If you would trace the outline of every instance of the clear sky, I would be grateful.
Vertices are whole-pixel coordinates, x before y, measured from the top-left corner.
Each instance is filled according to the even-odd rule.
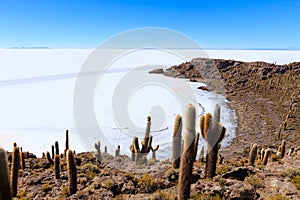
[[[135,0],[129,1],[103,0],[0,0],[0,48],[19,47],[33,47],[40,46],[54,48],[94,48],[107,38],[120,32],[135,28],[148,27],[162,27],[176,30],[185,34],[196,40],[203,48],[300,48],[300,1],[296,0],[199,0],[192,1],[164,0]]]

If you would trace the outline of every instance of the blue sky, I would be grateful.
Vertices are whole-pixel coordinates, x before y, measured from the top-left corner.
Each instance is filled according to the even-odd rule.
[[[252,48],[300,48],[300,0],[208,0],[188,1],[168,0],[164,1],[156,0],[151,1],[145,0],[120,1],[112,0],[74,0],[70,1],[64,0],[0,0],[0,48],[45,46],[52,48],[94,48],[109,37],[123,31],[135,28],[148,27],[160,27],[172,29],[184,33],[192,38],[205,48],[231,48],[235,49]]]

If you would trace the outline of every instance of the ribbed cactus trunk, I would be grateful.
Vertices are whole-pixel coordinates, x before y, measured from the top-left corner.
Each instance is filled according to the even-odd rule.
[[[68,149],[66,154],[67,158],[67,164],[68,174],[69,186],[68,188],[69,194],[75,194],[77,190],[77,170],[75,160],[75,158],[72,150]]]
[[[0,199],[3,200],[11,200],[11,194],[9,178],[8,165],[6,152],[4,149],[0,148]]]
[[[11,191],[12,197],[15,197],[17,193],[18,183],[18,176],[20,164],[20,154],[19,149],[18,147],[14,147],[12,157],[11,174]]]
[[[135,163],[137,164],[139,159],[141,155],[140,149],[139,146],[138,138],[136,137],[134,137],[133,140],[133,146],[135,154]]]
[[[172,147],[172,165],[174,169],[178,169],[180,165],[181,148],[182,132],[182,119],[180,115],[177,115],[175,119],[174,126],[173,138]]]
[[[60,179],[60,156],[59,155],[55,155],[54,160],[54,165],[55,175],[55,179]]]
[[[190,189],[192,173],[193,165],[194,146],[195,130],[195,124],[196,112],[195,107],[191,104],[189,104],[187,108],[186,115],[186,119],[185,126],[186,130],[185,132],[184,147],[183,154],[181,158],[180,169],[179,179],[178,192],[178,199],[181,200],[185,200],[189,198],[190,198]]]
[[[257,153],[258,148],[257,145],[258,144],[253,144],[250,151],[249,158],[249,164],[250,166],[254,166],[255,161]]]

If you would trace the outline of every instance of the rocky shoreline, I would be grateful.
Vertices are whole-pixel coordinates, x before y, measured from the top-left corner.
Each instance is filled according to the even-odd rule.
[[[224,94],[229,101],[232,108],[238,112],[238,127],[236,137],[229,147],[221,147],[217,153],[218,159],[213,160],[216,165],[215,174],[211,177],[207,177],[208,158],[202,155],[193,163],[195,152],[193,146],[189,158],[185,152],[189,151],[191,144],[181,155],[180,159],[184,158],[186,162],[193,165],[190,171],[183,167],[177,169],[171,159],[159,161],[154,158],[148,160],[142,155],[135,159],[138,153],[147,148],[137,148],[139,141],[135,142],[129,148],[135,152],[131,158],[125,155],[120,155],[120,149],[129,147],[118,147],[115,155],[107,154],[107,148],[100,146],[100,142],[95,144],[96,152],[75,153],[76,148],[69,144],[68,130],[66,133],[66,144],[63,152],[59,154],[59,144],[55,141],[55,150],[45,147],[46,152],[41,159],[32,154],[18,151],[23,149],[15,143],[13,154],[0,148],[0,184],[4,180],[9,183],[8,178],[11,173],[18,179],[13,182],[15,198],[24,200],[31,199],[82,199],[149,200],[178,200],[178,195],[181,191],[180,184],[180,175],[190,173],[187,179],[190,183],[190,199],[208,200],[233,199],[258,199],[263,200],[300,199],[300,150],[299,146],[300,138],[299,116],[300,88],[300,63],[293,63],[286,65],[278,65],[260,62],[249,63],[229,60],[217,60],[195,59],[190,62],[179,65],[166,70],[157,70],[152,72],[206,83],[204,90]],[[201,137],[206,138],[209,132],[202,123]],[[3,184],[0,188],[0,199],[11,199],[4,196]],[[150,133],[151,117],[147,120],[148,133]],[[181,152],[181,147],[174,146],[177,152]],[[216,112],[213,117],[220,116],[220,112]],[[220,141],[224,138],[224,134],[218,137]],[[193,120],[182,119],[191,122],[195,121],[195,114]],[[149,149],[153,148],[150,141]],[[8,166],[9,171],[2,166]],[[176,122],[178,130],[180,126]]]

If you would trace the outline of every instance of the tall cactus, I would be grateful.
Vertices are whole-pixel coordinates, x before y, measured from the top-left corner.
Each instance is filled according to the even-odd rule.
[[[193,159],[195,163],[196,159],[198,148],[199,137],[199,133],[196,133],[196,135],[194,141],[194,148]]]
[[[20,154],[19,149],[18,147],[14,147],[12,157],[11,174],[11,191],[12,197],[15,197],[17,193],[18,181],[18,176],[20,164]]]
[[[94,156],[97,158],[98,162],[100,162],[101,164],[102,158],[101,154],[101,150],[100,147],[101,149],[100,141],[97,142],[99,143],[95,143],[95,148],[97,151],[96,155]]]
[[[75,160],[75,158],[72,150],[68,149],[66,154],[67,158],[67,164],[68,174],[69,186],[68,188],[69,194],[73,194],[76,193],[77,189],[77,170]]]
[[[60,156],[59,155],[55,155],[54,160],[54,165],[55,175],[55,179],[60,179]]]
[[[215,176],[216,172],[216,166],[218,158],[218,149],[219,151],[218,145],[223,139],[226,131],[225,127],[224,127],[218,122],[214,119],[212,117],[210,113],[205,114],[207,115],[201,117],[200,120],[200,128],[202,137],[206,140],[207,144],[207,157],[205,169],[205,177],[208,178],[212,178]]]
[[[11,200],[11,194],[9,178],[8,165],[6,152],[4,149],[0,148],[0,199],[3,200]]]
[[[65,134],[66,134],[65,148],[67,151],[69,148],[69,130],[66,130]]]
[[[189,198],[190,198],[190,189],[192,173],[193,165],[194,144],[195,132],[195,124],[196,112],[195,107],[191,104],[189,104],[187,108],[186,115],[185,129],[184,149],[183,154],[181,158],[180,169],[179,180],[178,195],[178,199],[181,200],[185,200]]]
[[[251,148],[249,156],[249,165],[254,166],[254,164],[257,154],[257,150],[258,148],[256,143],[252,145]]]
[[[52,151],[51,158],[54,159],[55,152],[54,149],[54,145],[52,145],[51,148],[51,153]]]
[[[55,143],[55,154],[58,155],[59,155],[59,145],[57,140]]]
[[[52,165],[54,164],[54,162],[51,158],[50,154],[47,150],[46,154],[46,158],[48,162]]]
[[[172,146],[172,165],[174,169],[178,169],[180,165],[181,146],[182,134],[182,119],[180,115],[176,115],[174,125],[173,139]]]

